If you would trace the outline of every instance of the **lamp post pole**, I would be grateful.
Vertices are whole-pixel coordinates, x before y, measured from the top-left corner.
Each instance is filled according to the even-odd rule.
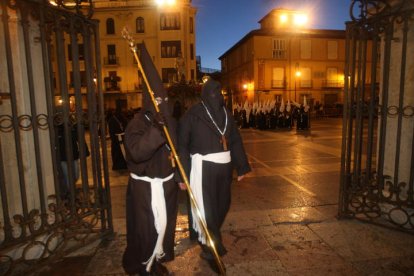
[[[295,75],[295,80],[294,93],[294,99],[296,103],[296,77]]]
[[[295,68],[295,87],[294,92],[295,90],[295,102],[297,101],[296,96],[296,89],[297,85],[296,87],[297,78],[301,76],[301,72],[299,70],[299,63],[296,63]]]

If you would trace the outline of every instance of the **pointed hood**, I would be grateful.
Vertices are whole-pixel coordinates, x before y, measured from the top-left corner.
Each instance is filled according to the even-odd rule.
[[[206,106],[211,115],[219,127],[223,127],[225,122],[225,114],[223,109],[224,105],[224,98],[221,92],[221,84],[213,79],[209,78],[202,87],[201,98],[203,102]]]
[[[148,52],[144,43],[140,43],[142,44],[137,44],[137,52],[144,72],[147,78],[150,88],[150,89],[144,84],[142,106],[143,111],[151,111],[152,113],[156,112],[149,94],[149,89],[153,92],[159,108],[164,117],[171,117],[171,115],[168,106],[168,96],[161,79],[151,57]]]
[[[306,112],[308,112],[310,107],[309,106],[307,103],[306,96],[304,96],[304,103],[303,104],[305,113]]]
[[[282,97],[280,108],[279,107],[279,112],[284,112],[285,108],[284,100]]]

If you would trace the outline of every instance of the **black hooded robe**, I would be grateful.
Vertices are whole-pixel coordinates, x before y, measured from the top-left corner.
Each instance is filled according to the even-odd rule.
[[[127,125],[127,119],[123,115],[118,112],[110,117],[108,120],[108,127],[111,140],[111,148],[112,166],[112,170],[123,170],[127,168],[126,161],[121,149],[121,145],[118,138],[117,134],[123,133]]]
[[[231,199],[231,193],[232,173],[234,166],[239,176],[243,175],[250,171],[250,166],[248,162],[237,125],[231,115],[231,111],[227,110],[227,115],[228,123],[226,132],[224,133],[227,141],[227,146],[231,153],[231,162],[225,164],[203,161],[202,168],[202,187],[205,215],[207,227],[213,239],[219,254],[224,255],[226,250],[222,243],[220,229],[224,221],[230,207]],[[190,155],[198,153],[202,155],[224,151],[221,135],[208,115],[201,102],[189,109],[180,121],[178,135],[178,151],[186,174],[190,176],[191,164],[191,159]],[[218,125],[223,131],[224,127],[224,120],[218,119]],[[211,110],[212,115],[217,118],[217,111]],[[207,100],[203,90],[202,97],[203,101]],[[224,118],[224,110],[221,116]]]
[[[155,109],[150,99],[148,91],[144,91],[143,98],[143,106],[141,111],[135,115],[128,125],[125,132],[125,144],[127,165],[130,172],[140,177],[165,178],[176,172],[171,159],[171,153],[162,129],[156,122],[160,122],[155,115]],[[127,189],[126,202],[127,243],[122,262],[125,273],[132,274],[149,275],[144,264],[152,255],[158,238],[158,234],[154,225],[154,216],[151,203],[152,198],[151,183],[135,179],[130,176]],[[178,206],[177,198],[178,192],[178,187],[175,176],[170,180],[163,182],[164,196],[166,207],[167,222],[163,244],[164,257],[160,260],[155,260],[151,270],[161,261],[169,261],[174,259],[174,250],[175,230]],[[141,60],[151,86],[157,97],[162,98],[163,102],[158,106],[164,116],[164,122],[167,126],[172,140],[175,141],[176,122],[169,114],[166,101],[166,93],[150,57],[143,45],[141,51]]]

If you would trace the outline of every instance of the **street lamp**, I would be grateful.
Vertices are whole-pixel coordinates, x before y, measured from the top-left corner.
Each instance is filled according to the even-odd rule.
[[[296,84],[297,78],[300,78],[301,74],[300,70],[299,69],[299,65],[300,64],[296,63],[295,78],[295,91],[294,89],[295,95],[295,102],[297,101],[296,96],[296,89],[297,91],[296,86],[297,88]]]

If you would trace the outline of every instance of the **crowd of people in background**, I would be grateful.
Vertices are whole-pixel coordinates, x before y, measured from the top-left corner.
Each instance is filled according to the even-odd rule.
[[[288,100],[286,104],[282,98],[281,102],[276,102],[276,100],[270,101],[250,103],[247,100],[244,104],[238,103],[235,104],[233,110],[233,114],[240,128],[255,128],[260,130],[283,129],[291,129],[296,125],[296,130],[307,130],[310,126],[310,107],[307,103],[305,98],[303,104]]]

